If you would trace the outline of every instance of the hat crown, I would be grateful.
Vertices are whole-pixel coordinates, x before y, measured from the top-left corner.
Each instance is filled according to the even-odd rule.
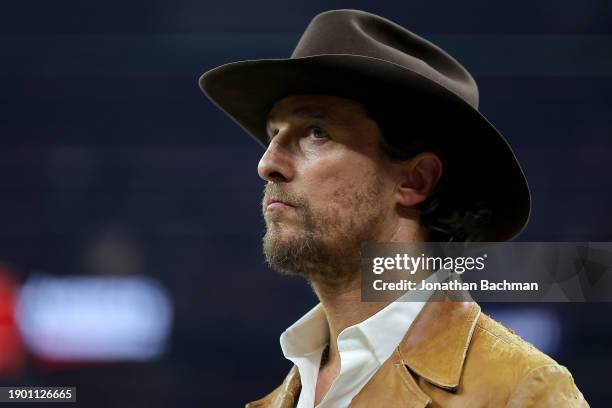
[[[306,29],[290,58],[310,57],[316,55],[328,55],[349,54],[379,59],[398,65],[417,73],[447,88],[472,106],[477,109],[479,97],[477,85],[468,71],[457,61],[443,50],[428,41],[397,24],[379,16],[359,10],[333,10],[316,15]]]

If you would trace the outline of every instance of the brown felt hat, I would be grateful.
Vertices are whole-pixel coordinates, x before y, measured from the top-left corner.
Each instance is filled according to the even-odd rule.
[[[222,65],[203,74],[199,81],[201,89],[221,109],[263,146],[267,147],[266,116],[277,101],[289,95],[306,94],[324,94],[340,96],[361,102],[383,122],[383,136],[392,145],[401,146],[416,138],[427,141],[443,155],[445,163],[445,197],[463,206],[471,201],[486,202],[491,215],[484,241],[507,241],[518,235],[527,223],[530,211],[530,193],[524,174],[507,141],[478,110],[478,88],[470,73],[452,57],[435,45],[394,23],[377,15],[357,10],[333,10],[316,15],[305,31],[290,58],[240,61]]]

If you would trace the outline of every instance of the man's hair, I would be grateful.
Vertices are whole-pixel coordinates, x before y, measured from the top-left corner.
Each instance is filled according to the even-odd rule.
[[[408,161],[420,153],[428,151],[437,155],[442,162],[444,170],[442,176],[431,195],[424,201],[417,206],[421,224],[427,232],[427,241],[434,242],[457,242],[482,241],[492,213],[484,200],[474,200],[465,202],[455,199],[458,192],[452,192],[448,185],[448,167],[449,162],[441,151],[427,141],[416,140],[402,143],[402,147],[391,143],[385,138],[385,128],[381,125],[382,135],[380,142],[380,148],[389,159],[396,161]]]

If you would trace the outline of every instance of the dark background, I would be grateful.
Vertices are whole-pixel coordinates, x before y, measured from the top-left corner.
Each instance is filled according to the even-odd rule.
[[[42,370],[30,360],[19,373],[0,379],[0,385],[76,385],[81,406],[206,406],[235,407],[261,396],[278,385],[291,365],[281,356],[278,335],[317,302],[307,285],[299,279],[281,278],[265,266],[260,250],[263,227],[260,206],[263,183],[255,171],[262,150],[203,96],[196,83],[200,74],[222,63],[245,59],[288,57],[310,19],[318,12],[334,8],[357,8],[380,14],[435,42],[462,62],[475,76],[481,91],[481,110],[510,141],[525,171],[534,198],[530,223],[518,239],[524,241],[612,241],[612,114],[612,7],[609,2],[569,1],[348,1],[257,2],[251,1],[152,1],[110,2],[26,1],[1,4],[0,18],[0,262],[10,266],[21,283],[35,271],[64,275],[94,273],[81,261],[87,244],[108,231],[137,243],[143,262],[140,272],[155,277],[169,290],[174,306],[174,324],[168,349],[160,359],[145,363],[110,363]],[[554,347],[542,347],[572,372],[577,384],[593,407],[604,407],[611,397],[612,324],[611,304],[484,304],[482,308],[535,342],[544,335]],[[554,322],[550,325],[525,324],[534,313]],[[554,334],[541,332],[558,326]]]

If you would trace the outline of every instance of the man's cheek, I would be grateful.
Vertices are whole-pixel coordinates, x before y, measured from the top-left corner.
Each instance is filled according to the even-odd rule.
[[[337,207],[344,208],[348,211],[351,211],[357,203],[355,202],[356,198],[360,195],[358,190],[355,185],[351,184],[346,184],[335,189],[331,195],[330,199],[330,203],[332,203]]]

